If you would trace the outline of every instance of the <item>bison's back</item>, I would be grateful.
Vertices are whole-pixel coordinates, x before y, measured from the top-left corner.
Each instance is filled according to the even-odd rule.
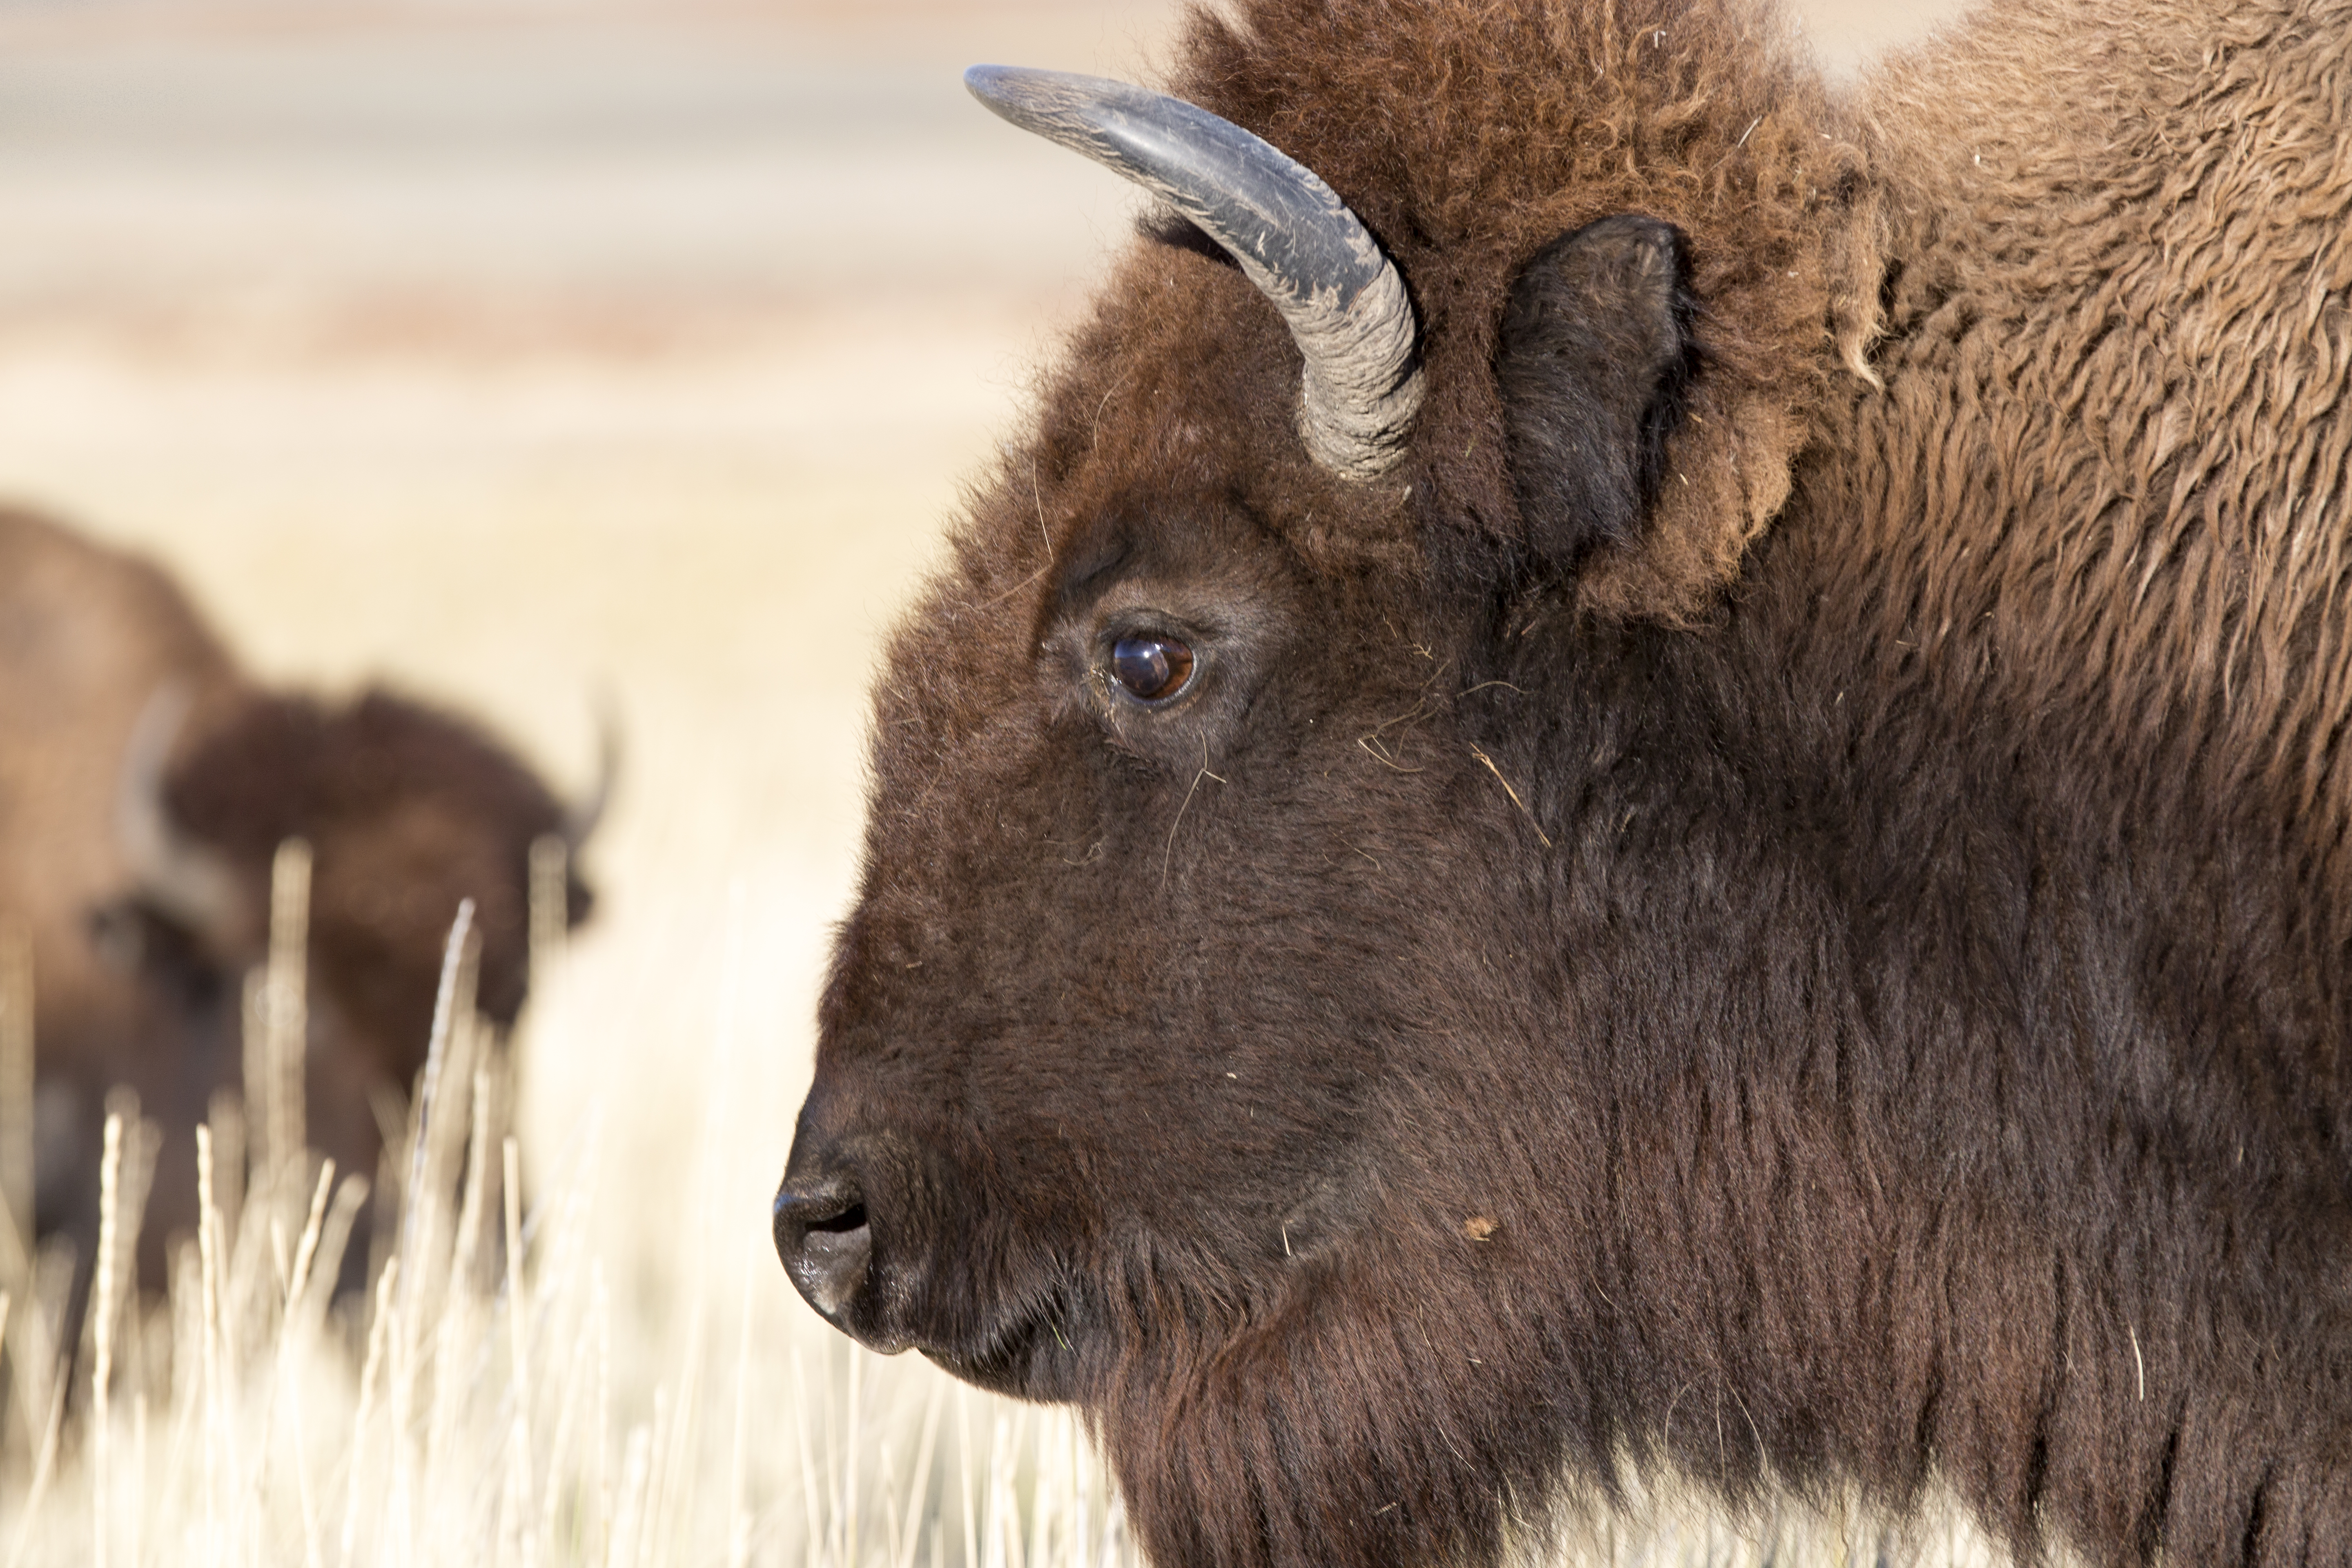
[[[175,682],[203,709],[222,700],[239,680],[229,656],[181,591],[153,563],[86,539],[29,511],[0,507],[0,921],[22,931],[32,943],[37,987],[44,1017],[103,1013],[123,988],[102,973],[89,937],[89,915],[102,903],[128,892],[129,877],[113,816],[126,744],[142,710],[160,687]]]

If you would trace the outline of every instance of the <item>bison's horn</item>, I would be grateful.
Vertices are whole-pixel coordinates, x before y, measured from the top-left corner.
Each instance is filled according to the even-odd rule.
[[[1305,359],[1299,428],[1310,452],[1324,466],[1350,479],[1373,479],[1398,462],[1422,394],[1415,318],[1402,278],[1353,213],[1320,178],[1255,135],[1183,100],[1113,80],[1060,72],[977,65],[965,73],[966,87],[990,109],[1018,126],[1080,153],[1153,192],[1223,246],[1282,314]]]
[[[235,872],[221,852],[184,836],[172,821],[164,798],[164,777],[170,755],[192,703],[188,691],[178,683],[165,683],[152,694],[131,732],[119,777],[115,814],[116,834],[138,895],[197,935],[218,937],[235,930],[244,912],[244,901]]]
[[[558,829],[568,852],[575,855],[594,832],[607,808],[621,765],[622,741],[619,721],[609,692],[599,692],[596,702],[597,744],[597,773],[587,792],[569,806]]]

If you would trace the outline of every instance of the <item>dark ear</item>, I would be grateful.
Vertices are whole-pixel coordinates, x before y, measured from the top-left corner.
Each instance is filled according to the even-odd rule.
[[[1596,544],[1633,542],[1664,471],[1666,441],[1680,420],[1685,393],[1698,362],[1682,233],[1672,225],[1635,214],[1595,221],[1550,243],[1529,261],[1514,285],[1501,324],[1496,361],[1513,483],[1529,547],[1537,557],[1556,567],[1570,568]]]

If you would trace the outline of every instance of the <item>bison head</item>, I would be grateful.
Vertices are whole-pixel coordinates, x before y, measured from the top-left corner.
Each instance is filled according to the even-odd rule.
[[[518,1016],[529,980],[530,858],[535,841],[556,835],[576,848],[600,811],[613,760],[588,803],[568,810],[530,769],[488,735],[461,719],[378,690],[339,707],[304,697],[247,689],[184,738],[177,734],[184,703],[168,689],[147,707],[127,758],[117,816],[139,889],[108,917],[118,936],[131,936],[146,985],[168,988],[192,1028],[236,1038],[238,979],[268,954],[272,858],[280,843],[298,837],[310,845],[309,1121],[310,1141],[344,1170],[372,1175],[380,1143],[378,1106],[411,1089],[425,1058],[444,948],[461,901],[475,904],[479,1007],[502,1026]],[[589,912],[591,892],[567,864],[564,918],[575,923]],[[159,1106],[174,1135],[201,1111],[205,1080],[184,1119]],[[171,1070],[183,1079],[199,1073],[194,1053],[182,1052]],[[155,1229],[180,1216],[168,1202]]]
[[[875,1350],[917,1349],[967,1380],[1026,1397],[1077,1401],[1106,1432],[1137,1521],[1160,1561],[1371,1562],[1492,1548],[1512,1492],[1535,1499],[1563,1453],[1570,1346],[1597,1334],[1526,1271],[1595,1214],[1610,1158],[1570,1056],[1548,1047],[1572,1003],[1559,931],[1575,921],[1546,865],[1561,833],[1615,835],[1625,823],[1536,758],[1575,744],[1601,769],[1624,737],[1511,679],[1527,632],[1580,624],[1568,589],[1592,562],[1635,559],[1706,361],[1684,229],[1664,216],[1554,200],[1478,241],[1474,267],[1416,221],[1391,175],[1360,211],[1267,142],[1189,103],[1092,79],[980,67],[966,80],[992,109],[1138,178],[1163,203],[955,541],[956,557],[898,629],[877,689],[864,878],[823,994],[818,1065],[774,1210],[775,1241],[793,1282],[823,1316]],[[1220,73],[1213,24],[1197,81],[1247,103],[1249,72]],[[1586,1422],[1597,1462],[1610,1462],[1607,1423]]]
[[[340,708],[305,697],[257,693],[195,736],[166,775],[150,771],[134,742],[122,813],[149,900],[225,960],[260,956],[273,852],[289,837],[308,840],[314,855],[310,930],[313,984],[395,1083],[406,1085],[423,1061],[444,945],[460,901],[473,900],[480,942],[478,1004],[496,1023],[512,1024],[527,990],[529,858],[535,840],[555,835],[575,848],[593,825],[606,787],[600,782],[587,805],[570,809],[502,745],[463,720],[378,689]],[[587,914],[593,897],[575,871],[567,871],[565,918],[574,924]]]

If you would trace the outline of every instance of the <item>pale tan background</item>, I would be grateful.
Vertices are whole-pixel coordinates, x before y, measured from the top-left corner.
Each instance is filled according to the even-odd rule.
[[[376,674],[483,713],[567,782],[589,768],[593,691],[613,693],[628,737],[625,784],[589,865],[604,902],[530,1027],[526,1143],[541,1171],[593,1169],[615,1285],[650,1347],[688,1268],[738,1269],[793,1333],[816,1331],[766,1255],[764,1215],[805,1074],[814,976],[855,866],[866,677],[878,631],[908,592],[957,491],[1013,416],[1027,376],[1128,222],[1129,196],[1107,174],[1013,132],[968,100],[957,73],[979,58],[1132,75],[1166,42],[1174,8],[1157,0],[608,3],[217,4],[208,0],[0,5],[0,489],[167,557],[260,671],[338,689]],[[1836,68],[1918,26],[1921,6],[1819,3],[1805,10]]]

